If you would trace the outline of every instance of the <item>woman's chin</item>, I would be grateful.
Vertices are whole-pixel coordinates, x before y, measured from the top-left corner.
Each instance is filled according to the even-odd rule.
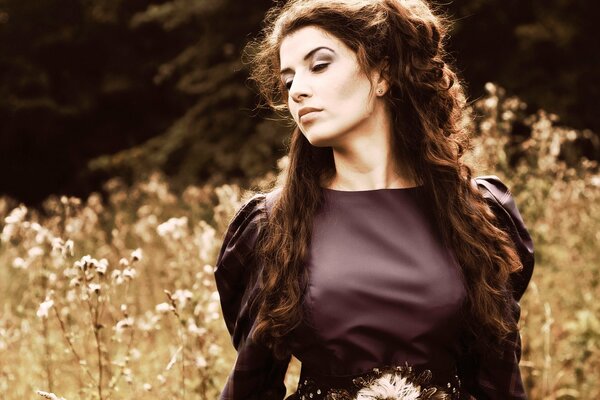
[[[313,132],[304,132],[304,134],[306,138],[309,142],[312,145],[316,147],[326,147],[331,146],[332,140],[331,136],[329,135],[325,135],[321,133]]]

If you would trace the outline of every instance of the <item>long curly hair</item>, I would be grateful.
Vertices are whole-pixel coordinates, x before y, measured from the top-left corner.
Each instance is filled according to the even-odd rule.
[[[501,343],[518,328],[506,302],[511,292],[509,274],[523,268],[513,243],[472,181],[471,168],[460,160],[465,151],[470,149],[468,133],[463,120],[466,115],[466,103],[463,86],[447,60],[444,44],[450,24],[449,19],[422,0],[292,0],[268,10],[262,33],[246,47],[251,69],[251,76],[266,105],[279,112],[287,111],[287,92],[279,76],[279,47],[284,37],[305,26],[317,26],[332,34],[354,51],[363,72],[371,71],[386,59],[388,67],[385,73],[390,86],[385,98],[393,120],[392,155],[407,164],[409,171],[423,186],[426,200],[433,211],[444,244],[452,250],[460,266],[467,291],[464,320],[467,333],[477,338],[475,346],[500,351]],[[280,193],[272,208],[256,250],[261,267],[258,278],[260,290],[250,304],[257,320],[251,335],[271,349],[278,359],[290,356],[289,335],[303,319],[302,304],[308,278],[305,262],[310,247],[313,219],[323,203],[324,194],[321,184],[336,176],[332,148],[312,146],[296,125],[290,139],[288,168],[282,171]]]

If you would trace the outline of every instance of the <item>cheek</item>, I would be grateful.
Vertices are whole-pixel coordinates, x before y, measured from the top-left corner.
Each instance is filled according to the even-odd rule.
[[[355,110],[367,108],[370,103],[369,98],[370,84],[364,77],[357,74],[352,74],[347,76],[343,79],[339,80],[335,86],[336,96],[341,106],[343,104],[344,109],[350,109]]]
[[[291,118],[298,124],[299,122],[296,117],[298,111],[298,107],[294,106],[293,103],[288,101],[288,111],[289,113]]]

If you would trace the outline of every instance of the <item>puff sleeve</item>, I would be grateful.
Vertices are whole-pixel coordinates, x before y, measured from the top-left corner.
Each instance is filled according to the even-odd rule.
[[[215,278],[226,326],[231,336],[233,346],[237,351],[237,359],[219,398],[221,400],[283,399],[286,393],[284,382],[289,360],[276,360],[268,348],[251,340],[250,335],[254,327],[254,318],[249,309],[249,301],[257,292],[256,279],[258,275],[259,267],[254,254],[254,247],[263,229],[266,218],[266,195],[258,194],[241,206],[228,226],[216,263]]]
[[[510,307],[517,323],[520,317],[520,307],[519,302],[527,287],[532,275],[534,264],[534,258],[533,243],[510,191],[496,175],[476,177],[474,182],[498,219],[501,226],[510,236],[514,243],[519,256],[523,265],[523,269],[512,274],[511,281],[513,290]],[[519,365],[521,354],[521,343],[520,332],[516,331],[509,339],[515,345],[507,345],[502,356],[488,354],[474,358],[468,361],[468,367],[471,371],[470,387],[466,388],[470,394],[478,400],[492,399],[505,400],[527,399],[520,372]]]

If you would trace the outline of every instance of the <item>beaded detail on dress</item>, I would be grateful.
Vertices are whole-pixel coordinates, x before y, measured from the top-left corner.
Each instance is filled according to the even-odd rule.
[[[403,366],[388,366],[380,368],[375,368],[357,377],[348,379],[348,384],[342,388],[331,388],[308,376],[301,378],[296,393],[287,399],[294,400],[371,400],[392,398],[400,400],[404,399],[419,400],[458,400],[460,396],[460,379],[454,374],[454,382],[449,382],[443,387],[431,384],[432,372],[427,369],[418,373],[407,364]]]

